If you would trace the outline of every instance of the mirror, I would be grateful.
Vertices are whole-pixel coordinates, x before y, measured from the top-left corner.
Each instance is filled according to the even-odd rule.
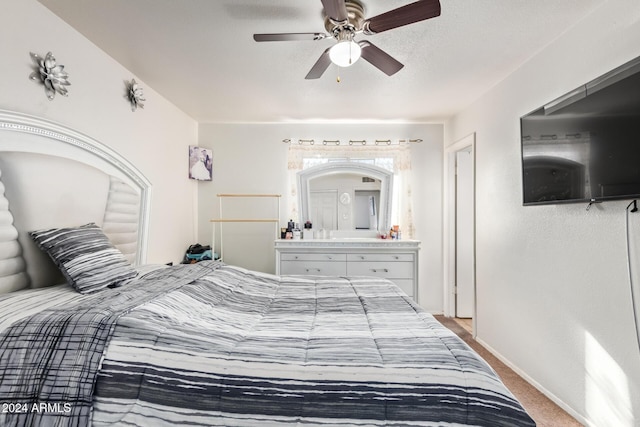
[[[301,222],[311,221],[315,230],[374,230],[387,231],[390,227],[393,173],[377,166],[353,162],[332,162],[303,170],[297,174],[298,180],[300,215]]]

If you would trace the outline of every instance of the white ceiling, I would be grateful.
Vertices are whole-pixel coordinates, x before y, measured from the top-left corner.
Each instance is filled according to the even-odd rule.
[[[305,76],[324,50],[334,42],[331,38],[319,41],[253,42],[253,33],[324,32],[321,0],[38,0],[132,72],[147,86],[151,87],[199,122],[265,122],[338,120],[347,122],[389,120],[415,122],[441,121],[463,109],[586,15],[602,4],[605,0],[441,0],[442,15],[435,18],[368,37],[359,34],[358,40],[368,39],[406,66],[390,78],[362,59],[349,68],[330,67],[320,80],[305,80]],[[365,1],[365,16],[371,17],[411,2],[407,0]]]

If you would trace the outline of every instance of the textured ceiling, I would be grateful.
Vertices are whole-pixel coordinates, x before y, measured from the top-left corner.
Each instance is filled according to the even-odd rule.
[[[441,0],[442,13],[439,17],[372,36],[359,35],[358,40],[370,40],[406,66],[390,78],[362,59],[349,68],[330,67],[319,80],[305,80],[305,76],[324,50],[332,44],[333,40],[256,43],[252,37],[254,33],[290,32],[324,32],[321,0],[38,0],[136,75],[141,80],[199,122],[265,122],[337,120],[347,122],[388,120],[414,122],[440,121],[463,109],[586,15],[596,9],[605,0]],[[411,2],[405,0],[365,1],[366,17],[371,17]]]

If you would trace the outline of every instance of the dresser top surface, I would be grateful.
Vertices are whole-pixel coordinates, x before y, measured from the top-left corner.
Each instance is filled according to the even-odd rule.
[[[411,239],[404,239],[398,240],[374,238],[337,238],[333,239],[311,239],[307,240],[301,239],[297,240],[289,239],[279,239],[275,240],[275,249],[321,248],[362,248],[386,250],[395,248],[414,249],[419,249],[420,241]]]

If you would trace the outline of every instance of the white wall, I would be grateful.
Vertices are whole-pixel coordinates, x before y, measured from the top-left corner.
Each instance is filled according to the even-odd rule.
[[[2,0],[2,12],[0,16],[0,66],[2,77],[0,81],[0,109],[16,111],[52,120],[82,132],[109,146],[129,160],[149,178],[153,185],[148,262],[180,261],[185,249],[195,238],[195,201],[197,185],[187,178],[188,144],[197,144],[197,123],[116,62],[35,0]],[[42,85],[28,79],[32,70],[31,51],[43,56],[51,50],[59,64],[64,65],[71,83],[68,97],[57,96],[51,101],[46,98]],[[125,82],[134,78],[142,85],[146,100],[144,108],[132,113],[125,95]]]
[[[442,313],[442,191],[441,184],[442,166],[443,126],[438,124],[339,124],[315,123],[275,124],[200,124],[199,139],[201,146],[213,149],[213,182],[199,184],[199,241],[211,243],[211,225],[208,220],[217,216],[218,206],[216,195],[220,193],[274,193],[283,195],[281,203],[281,225],[286,226],[289,191],[287,187],[287,153],[288,145],[282,142],[284,138],[362,140],[416,138],[424,139],[422,143],[412,144],[412,185],[414,201],[414,220],[416,224],[416,238],[422,241],[420,256],[420,304],[428,310],[437,313]],[[248,268],[254,268],[268,272],[275,272],[275,259],[272,241],[265,245],[244,245],[240,257],[230,259]]]
[[[611,0],[532,58],[522,67],[453,119],[447,126],[447,145],[476,131],[477,166],[477,337],[536,383],[578,418],[597,426],[640,426],[640,354],[635,336],[625,250],[625,208],[629,201],[603,203],[586,210],[586,204],[522,207],[519,123],[520,117],[563,94],[640,55],[640,3],[636,0]],[[640,260],[635,256],[633,267],[640,270]],[[640,239],[640,226],[633,238]]]

